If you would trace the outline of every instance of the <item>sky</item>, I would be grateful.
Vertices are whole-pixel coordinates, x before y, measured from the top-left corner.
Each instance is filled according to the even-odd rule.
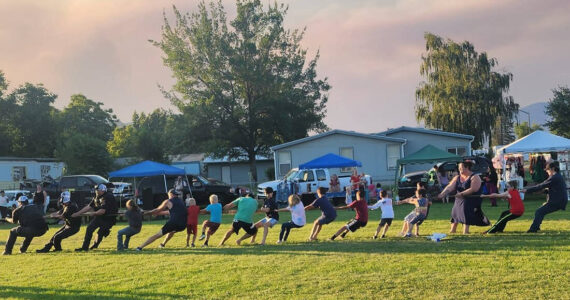
[[[457,42],[470,41],[478,52],[485,52],[499,61],[496,71],[513,73],[513,79],[509,93],[521,107],[534,103],[548,101],[552,96],[552,88],[570,85],[570,1],[486,0],[384,0],[287,0],[278,2],[289,6],[284,25],[290,29],[307,29],[302,44],[312,58],[318,50],[321,55],[316,69],[320,78],[327,78],[331,86],[325,122],[330,128],[371,133],[401,126],[419,126],[414,115],[415,91],[422,80],[419,69],[425,48],[424,33],[430,32]],[[150,112],[157,108],[174,109],[161,93],[158,86],[170,87],[174,82],[169,69],[162,64],[162,52],[147,40],[160,40],[163,12],[172,19],[172,4],[185,13],[195,11],[198,1],[122,0],[0,0],[0,68],[10,83],[9,91],[26,82],[41,83],[50,91],[58,95],[55,106],[61,109],[69,103],[71,95],[80,93],[113,109],[122,122],[130,122],[133,112]],[[223,0],[230,19],[235,15],[235,1]]]

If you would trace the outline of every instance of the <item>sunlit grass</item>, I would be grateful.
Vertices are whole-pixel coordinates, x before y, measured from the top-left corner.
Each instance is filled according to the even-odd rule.
[[[371,211],[368,226],[342,240],[331,242],[325,240],[355,215],[353,211],[341,211],[336,221],[323,227],[319,242],[306,242],[312,224],[299,229],[293,229],[286,244],[276,246],[280,225],[270,230],[267,246],[251,245],[235,246],[235,235],[228,242],[228,246],[216,247],[233,218],[225,214],[222,226],[212,238],[210,248],[185,248],[185,233],[178,233],[165,249],[158,249],[156,242],[140,253],[133,251],[118,252],[114,250],[116,246],[116,232],[127,224],[118,223],[98,250],[74,254],[73,249],[80,246],[85,227],[76,235],[63,241],[63,253],[35,254],[34,250],[42,247],[58,227],[53,225],[47,235],[34,239],[28,254],[16,254],[22,239],[19,238],[13,255],[0,258],[0,298],[40,299],[51,298],[63,299],[106,298],[122,299],[209,298],[251,298],[338,299],[359,298],[378,299],[382,298],[493,299],[569,299],[567,282],[570,277],[570,214],[566,211],[547,215],[539,234],[525,234],[541,201],[525,201],[527,210],[524,216],[508,223],[504,234],[480,235],[488,227],[472,227],[470,236],[456,234],[437,244],[424,237],[434,232],[448,233],[451,204],[434,204],[428,219],[420,228],[421,238],[403,238],[397,236],[402,224],[402,219],[412,207],[405,205],[395,207],[396,217],[386,239],[378,240],[371,239],[380,218],[380,211]],[[164,221],[144,222],[142,232],[131,239],[133,248],[160,229]],[[487,201],[482,208],[493,222],[506,207],[505,201],[497,208],[491,208]],[[11,225],[1,225],[0,230],[0,245],[4,245]],[[307,218],[310,223],[318,216],[319,211],[309,211]],[[291,214],[282,212],[280,221],[288,221]],[[544,196],[540,195],[531,199],[539,199]]]

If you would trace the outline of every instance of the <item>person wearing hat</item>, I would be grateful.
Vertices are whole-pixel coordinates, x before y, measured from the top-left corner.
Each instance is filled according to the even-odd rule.
[[[169,215],[169,219],[158,233],[150,237],[142,244],[135,249],[138,251],[142,251],[142,249],[164,235],[168,234],[170,239],[174,233],[182,231],[186,229],[187,221],[187,210],[184,201],[179,196],[179,192],[175,189],[170,189],[168,192],[168,199],[164,200],[158,207],[150,211],[147,211],[143,214],[162,215]]]
[[[532,193],[547,188],[548,190],[547,202],[542,205],[541,207],[536,210],[533,222],[527,233],[534,233],[538,232],[545,215],[546,215],[559,210],[565,210],[568,202],[568,196],[567,187],[563,177],[560,174],[559,161],[551,161],[546,165],[545,170],[549,176],[544,182],[535,186],[522,190],[523,193]]]
[[[116,199],[111,192],[107,191],[107,186],[104,184],[100,184],[95,187],[96,196],[90,203],[77,212],[72,214],[71,217],[79,217],[82,215],[90,215],[94,217],[87,227],[82,247],[75,249],[75,251],[86,251],[97,248],[103,239],[105,237],[109,235],[111,229],[116,222],[116,216],[118,212],[118,207]],[[94,232],[98,228],[97,238],[90,249],[89,245]]]
[[[41,249],[36,250],[37,253],[45,253],[49,252],[53,245],[55,251],[61,251],[61,241],[64,239],[76,234],[79,231],[81,223],[81,217],[72,217],[73,214],[79,210],[77,204],[71,201],[71,197],[69,191],[64,191],[61,195],[60,201],[64,207],[61,211],[51,214],[51,218],[58,218],[64,220],[65,224],[57,231],[46,245]]]
[[[25,195],[18,198],[19,206],[12,212],[12,218],[6,218],[7,221],[11,223],[17,223],[20,225],[11,229],[8,240],[5,247],[4,255],[10,255],[11,253],[17,237],[26,237],[20,248],[20,253],[25,253],[33,238],[36,237],[41,236],[47,232],[48,226],[43,217],[42,211],[35,206],[28,206],[28,199]]]

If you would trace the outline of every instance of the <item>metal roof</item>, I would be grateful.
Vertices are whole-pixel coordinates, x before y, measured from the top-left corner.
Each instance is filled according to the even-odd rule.
[[[395,133],[406,131],[421,133],[431,134],[443,136],[453,137],[472,140],[474,139],[474,136],[450,132],[434,129],[429,129],[417,127],[412,127],[403,126],[391,129],[381,132],[374,134],[380,136],[386,136]]]
[[[406,139],[389,137],[371,134],[367,134],[351,131],[347,131],[335,129],[327,132],[308,137],[296,140],[278,145],[271,147],[271,150],[275,151],[280,149],[299,144],[318,139],[332,135],[337,134],[345,135],[378,140],[393,142],[404,143],[406,142]]]

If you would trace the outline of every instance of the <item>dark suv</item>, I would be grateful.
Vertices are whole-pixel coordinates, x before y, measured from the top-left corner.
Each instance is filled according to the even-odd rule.
[[[94,186],[102,183],[108,186],[111,184],[106,179],[100,176],[96,175],[73,175],[71,176],[65,176],[61,177],[59,184],[59,192],[66,191],[66,190],[70,192],[73,200],[81,207],[89,203],[94,196]],[[52,200],[58,201],[59,195],[58,198]]]
[[[188,174],[187,177],[191,185],[192,196],[196,199],[198,205],[202,205],[201,206],[209,204],[209,196],[213,194],[217,195],[220,203],[226,204],[234,200],[236,197],[233,192],[233,188],[227,184],[218,180],[214,179],[209,179],[199,175],[192,174]]]

